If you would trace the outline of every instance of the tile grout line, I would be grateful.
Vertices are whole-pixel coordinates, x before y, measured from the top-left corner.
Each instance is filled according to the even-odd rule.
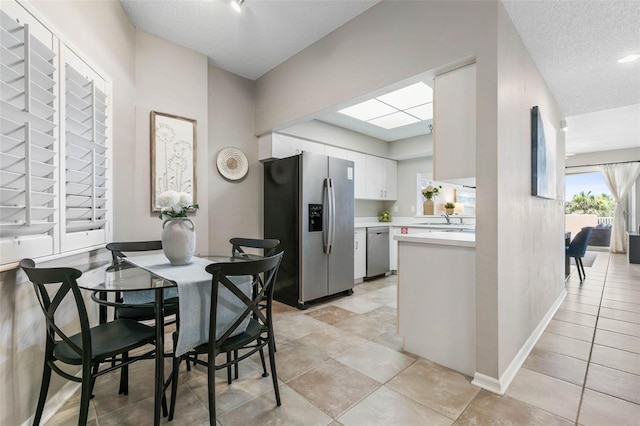
[[[609,256],[607,261],[607,265],[605,275],[600,298],[600,303],[598,306],[598,311],[596,317],[596,321],[594,327],[593,335],[592,339],[583,382],[581,392],[575,423],[575,426],[579,426],[579,420],[586,387],[587,379],[591,362],[593,347],[595,342],[595,338],[597,331],[598,323],[600,316],[600,312],[602,305],[602,301],[604,293],[606,286],[606,278],[610,267],[611,257]]]

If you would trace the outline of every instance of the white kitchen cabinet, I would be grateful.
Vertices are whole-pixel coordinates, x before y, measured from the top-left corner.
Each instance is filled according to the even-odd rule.
[[[366,199],[389,200],[397,200],[397,162],[393,160],[372,156],[366,156]]]
[[[438,181],[449,182],[474,186],[476,173],[475,165],[476,159],[476,65],[472,64],[435,77],[434,85],[434,119],[433,178]]]
[[[362,281],[366,273],[366,228],[356,228],[354,231],[354,281]]]
[[[310,141],[287,135],[276,133],[272,133],[258,138],[259,160],[266,160],[280,158],[284,158],[300,154],[303,151],[311,152],[325,155],[325,144]]]
[[[259,160],[266,160],[278,158],[283,158],[299,154],[300,150],[301,139],[285,135],[275,133],[271,133],[258,138]]]
[[[397,200],[397,161],[387,159],[311,141],[292,136],[276,133],[271,133],[258,138],[259,161],[263,161],[297,155],[304,151],[350,160],[354,162],[354,199],[383,200]]]

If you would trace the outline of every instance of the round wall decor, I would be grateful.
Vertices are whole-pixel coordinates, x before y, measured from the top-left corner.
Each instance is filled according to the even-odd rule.
[[[219,173],[226,179],[234,181],[240,180],[246,176],[248,172],[248,160],[244,153],[239,149],[232,147],[223,148],[218,154],[216,162]]]

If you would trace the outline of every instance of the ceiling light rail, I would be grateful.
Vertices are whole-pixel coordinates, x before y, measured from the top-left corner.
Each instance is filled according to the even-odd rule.
[[[240,13],[242,12],[243,5],[245,0],[231,0],[231,6],[235,12]]]

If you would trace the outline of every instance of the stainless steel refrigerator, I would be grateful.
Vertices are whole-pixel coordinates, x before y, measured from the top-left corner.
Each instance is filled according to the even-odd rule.
[[[354,281],[354,162],[308,152],[295,156],[271,161],[264,163],[264,237],[280,239],[280,248],[285,252],[278,274],[274,294],[274,299],[303,310],[315,301],[342,293],[351,295]]]

